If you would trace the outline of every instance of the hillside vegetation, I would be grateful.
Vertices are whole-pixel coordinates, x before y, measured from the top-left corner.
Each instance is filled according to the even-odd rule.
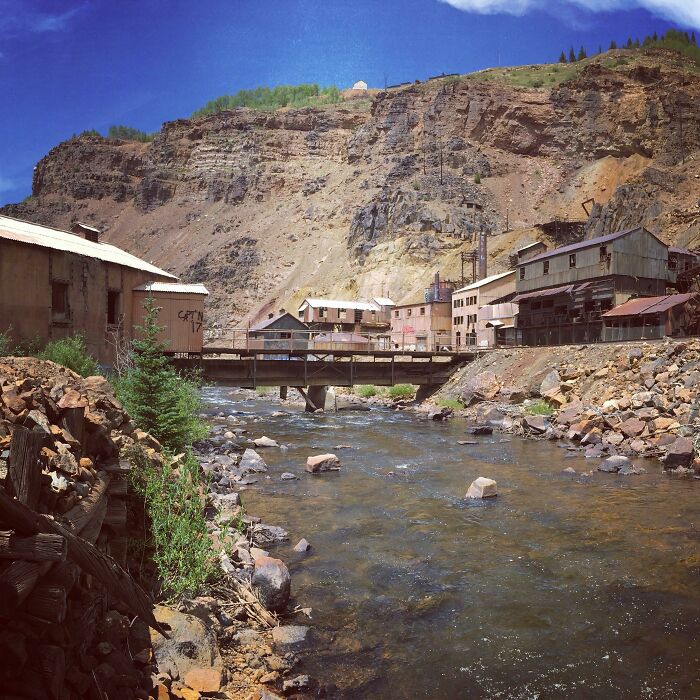
[[[273,88],[261,87],[251,90],[241,90],[231,95],[223,95],[206,103],[203,107],[192,114],[193,118],[241,107],[263,110],[273,110],[285,107],[293,107],[318,106],[330,104],[336,104],[341,101],[341,95],[339,90],[336,86],[322,87],[314,83],[295,85],[281,85]]]

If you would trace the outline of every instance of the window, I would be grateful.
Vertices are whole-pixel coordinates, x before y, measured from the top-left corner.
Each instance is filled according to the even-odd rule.
[[[305,314],[303,310],[300,310],[298,313],[300,319],[304,319],[304,316]]]
[[[363,311],[360,309],[356,309],[354,313],[354,319],[355,323],[361,323],[363,319]]]
[[[425,307],[420,307],[420,314],[421,316],[425,316]]]
[[[377,318],[377,313],[374,309],[372,312],[371,310],[371,316],[372,322],[376,322]]]
[[[575,268],[576,266],[576,255],[575,253],[569,255],[569,268]]]
[[[52,292],[52,300],[51,305],[52,313],[52,317],[61,320],[67,320],[69,315],[68,300],[68,284],[63,282],[51,282]]]
[[[524,280],[525,278],[525,270],[524,266],[523,266],[519,268],[519,276],[520,280]]]
[[[121,295],[120,291],[114,290],[108,290],[107,297],[107,323],[110,325],[115,325],[119,323],[120,318]]]
[[[400,314],[399,310],[395,310],[394,313],[395,318],[399,318]]]
[[[669,254],[668,261],[668,266],[669,270],[677,270],[678,264],[678,260],[675,254]]]
[[[409,308],[407,310],[407,315],[409,318],[412,314],[412,310],[413,309]]]
[[[338,316],[339,320],[346,320],[347,316],[347,310],[344,308],[339,308],[338,311]]]
[[[327,318],[327,314],[328,312],[326,307],[320,307],[319,310],[319,318],[322,319]]]
[[[603,245],[601,246],[600,247],[600,262],[607,262],[608,255],[607,252],[607,246]]]
[[[543,261],[543,275],[548,275],[549,273],[549,260],[545,260],[547,261]]]

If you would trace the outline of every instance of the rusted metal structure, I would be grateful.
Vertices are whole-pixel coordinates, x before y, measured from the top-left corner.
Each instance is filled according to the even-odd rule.
[[[518,328],[522,333],[522,342],[527,345],[541,345],[596,341],[602,338],[602,314],[634,296],[663,296],[674,275],[669,270],[669,247],[647,230],[639,227],[561,247],[535,256],[519,264],[516,279],[516,296],[512,301],[519,304]]]
[[[85,224],[76,224],[70,232],[0,216],[0,332],[9,333],[12,343],[35,339],[46,342],[79,333],[84,335],[88,351],[102,364],[109,365],[114,361],[116,337],[127,341],[134,337],[135,314],[144,283],[176,284],[177,277],[112,245],[99,241],[99,230]],[[202,322],[200,305],[206,290],[202,288],[196,294],[180,291],[177,295],[182,303],[175,315],[176,322],[168,311],[168,321],[161,317],[160,324],[167,327],[165,339],[176,337],[175,346],[196,352],[201,350],[201,331],[195,334],[198,343],[181,335],[182,327],[191,321],[178,318],[179,309],[196,311],[197,323]],[[158,306],[173,308],[171,291],[162,293],[154,287],[152,293]]]
[[[603,314],[603,341],[614,341],[654,339],[665,337],[684,337],[698,334],[700,330],[700,293],[682,293],[655,297],[644,297],[630,300]]]

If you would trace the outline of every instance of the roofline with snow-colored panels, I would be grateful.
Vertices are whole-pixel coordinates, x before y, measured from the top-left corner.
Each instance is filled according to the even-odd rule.
[[[115,246],[106,243],[89,241],[75,234],[60,229],[44,226],[5,216],[0,216],[0,240],[6,240],[18,243],[71,253],[100,260],[104,262],[131,268],[176,280],[175,276]]]
[[[508,271],[496,274],[477,281],[460,289],[454,291],[453,295],[463,292],[473,290],[505,278],[509,275],[515,275],[516,270],[508,270]]]
[[[210,294],[203,284],[193,284],[177,283],[150,281],[135,287],[133,291],[141,291],[166,293],[176,293],[200,295],[206,296]]]

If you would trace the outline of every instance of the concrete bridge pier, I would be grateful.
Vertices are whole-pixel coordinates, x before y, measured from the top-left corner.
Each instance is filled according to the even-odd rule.
[[[286,400],[288,395],[288,387],[284,385],[283,385],[279,387],[279,396],[281,400]]]
[[[305,410],[308,412],[313,412],[316,410],[322,409],[327,412],[335,412],[337,409],[335,391],[327,386],[311,386],[305,391],[300,388],[298,389],[306,401],[306,406]]]
[[[429,398],[440,389],[443,385],[436,385],[422,384],[421,386],[420,384],[416,393],[416,402],[421,403]]]

